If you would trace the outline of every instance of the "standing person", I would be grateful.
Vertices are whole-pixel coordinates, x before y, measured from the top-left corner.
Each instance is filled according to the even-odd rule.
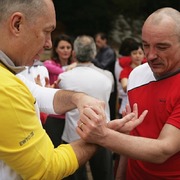
[[[36,83],[37,79],[38,77],[40,81],[40,84],[44,87],[46,84],[46,78],[49,79],[49,76],[47,68],[42,64],[44,63],[39,60],[35,60],[32,66],[26,66],[26,69],[25,70],[20,72],[21,74],[31,81],[35,83]]]
[[[134,42],[133,44],[132,42],[129,48],[130,52],[130,60],[131,60],[129,65],[124,67],[121,72],[119,76],[119,80],[121,83],[123,91],[126,93],[126,96],[123,97],[121,107],[120,105],[119,114],[121,114],[122,116],[122,111],[125,109],[127,102],[128,104],[127,89],[129,75],[133,69],[140,65],[141,65],[144,60],[144,54],[143,49],[141,44],[135,41]]]
[[[42,87],[24,78],[24,82],[27,81],[31,84],[31,89],[37,96],[37,101],[26,85],[15,75],[24,69],[24,66],[29,66],[33,65],[34,59],[39,59],[39,55],[44,51],[44,48],[51,48],[52,44],[51,39],[51,33],[56,26],[56,22],[54,6],[52,0],[33,0],[29,1],[19,0],[10,0],[6,1],[0,1],[0,34],[3,34],[0,43],[0,116],[1,114],[0,123],[0,180],[7,180],[32,179],[60,179],[73,173],[80,166],[89,160],[89,159],[97,150],[99,146],[92,144],[88,144],[81,140],[54,148],[52,143],[39,122],[38,116],[36,112],[37,108],[37,102],[39,106],[52,113],[62,114],[77,107],[80,111],[80,119],[87,118],[81,112],[88,105],[96,109],[91,111],[91,116],[97,120],[102,116],[105,116],[104,111],[104,103],[83,93],[74,92]],[[125,123],[133,117],[134,117],[134,113],[121,120]],[[141,122],[141,119],[137,119],[137,122]]]
[[[48,70],[50,79],[50,84],[52,85],[57,79],[59,74],[65,71],[66,71],[66,69],[72,62],[72,58],[73,42],[71,37],[65,34],[60,34],[62,35],[57,36],[54,41],[52,49],[52,53],[51,58],[50,60],[46,60],[44,63],[44,64]]]
[[[115,52],[108,44],[108,38],[106,34],[102,32],[95,34],[95,40],[97,48],[98,51],[96,56],[93,62],[96,66],[102,69],[110,71],[113,75],[114,79],[114,90],[111,94],[109,103],[110,109],[110,113],[111,119],[115,119],[116,117],[116,108],[117,90],[115,77],[114,70],[116,60],[116,56]]]
[[[128,135],[116,132],[107,128],[107,126],[104,122],[104,120],[98,122],[91,119],[81,120],[77,123],[83,123],[83,127],[77,129],[80,136],[89,142],[96,143],[128,157],[128,161],[124,158],[120,160],[120,164],[116,180],[117,179],[125,179],[129,180],[142,179],[151,179],[155,180],[164,179],[180,179],[180,128],[180,95],[179,91],[180,87],[180,83],[178,83],[180,79],[180,12],[172,8],[166,8],[158,9],[148,17],[145,22],[142,29],[142,39],[145,55],[147,59],[147,63],[137,67],[131,73],[129,78],[128,93],[129,100],[131,107],[134,102],[138,102],[138,112],[141,113],[145,107],[149,111],[143,122]],[[89,114],[90,109],[85,109],[84,114]],[[91,130],[94,133],[87,133]]]
[[[74,48],[75,56],[77,60],[77,66],[70,71],[65,72],[59,75],[60,81],[59,85],[61,89],[83,92],[89,95],[104,101],[105,103],[105,109],[107,120],[108,122],[110,119],[110,115],[109,106],[108,102],[110,97],[111,92],[113,89],[114,81],[112,73],[106,70],[104,70],[93,65],[92,60],[96,54],[96,45],[92,37],[84,35],[77,37],[74,42]],[[112,152],[102,147],[90,160],[90,166],[93,178],[95,180],[103,179],[104,180],[113,180],[113,171],[112,166],[113,168],[112,159]],[[66,143],[69,143],[76,140],[80,138],[76,131],[77,122],[79,118],[79,113],[77,108],[66,113],[65,120],[65,126],[62,138]],[[80,169],[67,180],[73,180],[78,179],[85,180],[87,179],[86,174],[85,166]]]
[[[131,60],[130,56],[132,44],[136,43],[135,39],[131,37],[128,37],[123,40],[119,49],[119,57],[116,61],[115,68],[115,75],[117,84],[118,102],[118,117],[121,118],[122,118],[122,113],[121,109],[122,106],[126,105],[126,102],[124,103],[123,99],[126,99],[127,97],[127,93],[123,90],[121,82],[119,81],[119,77],[121,72],[123,69],[124,68],[128,66],[129,68],[131,61]]]
[[[73,43],[71,37],[67,35],[63,34],[61,34],[55,39],[52,50],[52,59],[50,60],[46,60],[44,63],[45,67],[48,69],[50,80],[50,85],[54,84],[57,81],[59,74],[65,72],[67,66],[71,64],[72,62],[71,58],[72,58]],[[44,128],[51,139],[55,147],[56,147],[62,143],[62,141],[61,137],[64,129],[65,121],[65,115],[59,115],[49,114],[46,119],[46,121],[43,125]]]
[[[37,83],[44,87],[46,84],[47,79],[49,82],[49,76],[47,68],[42,64],[44,63],[39,60],[34,60],[34,62],[32,66],[26,66],[25,70],[21,71],[20,74],[21,74],[27,78],[29,80],[35,83]],[[43,125],[45,123],[47,118],[47,114],[43,112],[40,112],[40,118]]]

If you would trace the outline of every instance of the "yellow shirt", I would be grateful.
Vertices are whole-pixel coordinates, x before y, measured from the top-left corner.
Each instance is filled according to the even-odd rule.
[[[0,63],[0,159],[7,163],[10,167],[16,171],[23,179],[38,180],[42,179],[47,180],[51,180],[61,179],[66,176],[73,173],[78,167],[78,162],[75,153],[70,145],[62,145],[55,149],[51,141],[39,122],[34,106],[35,102],[34,98],[26,86],[13,74],[9,71]]]

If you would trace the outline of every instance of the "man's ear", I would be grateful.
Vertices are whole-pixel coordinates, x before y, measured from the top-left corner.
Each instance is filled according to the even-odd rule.
[[[14,35],[15,34],[19,34],[20,30],[20,25],[21,27],[23,17],[22,13],[18,12],[17,12],[13,14],[12,15],[11,17],[10,28]]]

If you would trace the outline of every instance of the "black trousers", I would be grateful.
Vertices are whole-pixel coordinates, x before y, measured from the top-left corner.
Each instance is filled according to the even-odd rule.
[[[101,148],[89,161],[89,163],[93,178],[93,180],[114,180],[113,159],[112,152],[104,148]],[[85,164],[84,166],[82,166],[72,175],[67,177],[62,180],[88,180],[86,169],[86,168]]]
[[[55,147],[60,146],[58,145],[62,144],[62,139],[61,139],[64,128],[65,123],[65,119],[62,119],[58,117],[58,118],[50,116],[48,116],[44,125],[43,126],[43,127],[46,131]]]
[[[112,180],[114,179],[113,168],[113,159],[112,152],[109,150],[105,148],[101,148],[89,161],[90,167],[92,174],[94,180]]]

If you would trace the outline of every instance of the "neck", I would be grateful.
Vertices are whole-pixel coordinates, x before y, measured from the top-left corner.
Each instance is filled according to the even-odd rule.
[[[58,61],[60,61],[61,66],[65,66],[68,65],[68,59],[62,59],[62,58]]]

